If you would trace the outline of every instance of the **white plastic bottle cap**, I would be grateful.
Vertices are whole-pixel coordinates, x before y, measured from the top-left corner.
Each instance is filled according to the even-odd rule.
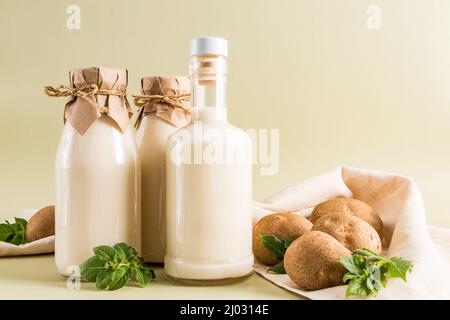
[[[190,41],[190,56],[211,54],[216,55],[221,55],[227,57],[228,55],[228,43],[225,39],[217,37],[202,37],[198,38],[195,38]]]

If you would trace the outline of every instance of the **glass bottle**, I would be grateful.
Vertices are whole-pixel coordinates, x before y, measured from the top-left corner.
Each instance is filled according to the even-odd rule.
[[[73,70],[70,72],[71,86],[68,90],[72,97],[65,109],[65,123],[56,156],[55,163],[56,191],[55,218],[55,259],[58,270],[61,274],[67,275],[73,272],[74,268],[93,255],[93,248],[100,245],[113,245],[120,242],[125,242],[140,252],[140,163],[137,152],[133,126],[129,122],[129,107],[125,94],[127,83],[127,70],[123,69],[93,67]]]
[[[166,157],[167,175],[167,196],[166,221],[167,243],[165,259],[165,272],[169,279],[188,284],[220,284],[237,281],[251,274],[253,264],[252,243],[252,220],[251,216],[252,190],[251,140],[246,133],[230,124],[227,119],[226,96],[227,59],[228,52],[226,40],[219,38],[198,38],[191,41],[191,56],[190,71],[193,87],[193,120],[190,125],[175,132],[169,139]]]
[[[188,124],[191,119],[189,105],[191,86],[189,78],[184,76],[175,77],[146,77],[141,80],[141,94],[135,96],[135,104],[141,108],[136,123],[137,128],[136,137],[141,163],[141,172],[142,194],[141,202],[142,214],[142,256],[146,262],[157,263],[163,263],[165,250],[165,194],[166,190],[165,177],[165,161],[166,143],[169,136],[179,128]]]

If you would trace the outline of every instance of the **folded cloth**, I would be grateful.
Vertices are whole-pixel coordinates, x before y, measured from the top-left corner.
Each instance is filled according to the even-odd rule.
[[[450,277],[448,273],[450,269],[450,230],[433,227],[427,227],[423,202],[419,189],[413,180],[395,174],[352,168],[343,166],[325,174],[302,181],[270,197],[264,202],[254,202],[254,223],[262,217],[273,212],[296,212],[304,216],[308,216],[315,205],[323,201],[340,196],[351,197],[361,200],[371,205],[380,216],[384,224],[384,253],[389,257],[398,256],[413,262],[413,271],[407,275],[408,279],[406,283],[399,279],[390,279],[387,288],[381,290],[375,299],[450,299]],[[281,287],[311,299],[345,299],[345,286],[341,286],[313,291],[305,291],[300,289],[285,275],[271,274],[267,273],[267,266],[257,262],[254,269],[265,278]]]
[[[54,252],[54,240],[55,236],[50,236],[45,238],[41,239],[28,243],[19,246],[12,244],[0,241],[0,257],[7,256],[13,256],[32,255],[39,254],[50,253]],[[24,209],[15,216],[28,220],[37,210],[33,209]]]

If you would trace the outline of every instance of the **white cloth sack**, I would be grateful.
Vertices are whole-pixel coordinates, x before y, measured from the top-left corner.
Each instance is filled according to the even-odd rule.
[[[32,255],[39,254],[50,253],[54,252],[54,241],[55,235],[51,236],[18,246],[16,245],[0,241],[0,257],[7,256],[11,256]],[[15,216],[28,220],[37,210],[33,209],[24,209]],[[10,222],[14,222],[11,219]]]
[[[450,299],[450,277],[448,273],[450,269],[450,230],[433,227],[427,227],[423,202],[420,192],[416,184],[410,179],[398,175],[381,172],[345,167],[339,167],[328,173],[302,181],[272,196],[262,203],[254,201],[254,223],[264,216],[274,212],[296,212],[307,217],[314,207],[321,202],[339,196],[352,197],[363,201],[371,205],[380,216],[384,224],[386,240],[384,247],[384,253],[389,257],[398,256],[413,261],[413,272],[408,274],[408,282],[404,282],[400,279],[390,279],[387,288],[381,290],[376,299]],[[346,285],[313,291],[305,291],[300,289],[285,275],[271,274],[267,273],[267,266],[257,262],[254,269],[265,278],[288,290],[312,299],[345,299],[345,293]]]

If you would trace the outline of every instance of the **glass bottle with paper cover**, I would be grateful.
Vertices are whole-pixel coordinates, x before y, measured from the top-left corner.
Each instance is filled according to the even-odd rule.
[[[65,122],[55,161],[56,190],[55,217],[55,259],[58,270],[61,274],[68,275],[73,273],[75,268],[91,256],[93,248],[100,245],[113,245],[120,242],[125,242],[140,252],[140,166],[133,129],[129,122],[130,108],[126,99],[127,71],[122,69],[92,67],[70,71],[71,87],[45,88],[49,96],[70,96],[70,100],[65,106]]]
[[[134,102],[140,108],[136,124],[137,129],[136,134],[138,149],[141,161],[141,172],[142,194],[141,200],[142,218],[142,256],[146,262],[155,263],[160,263],[164,262],[165,244],[165,195],[166,191],[165,174],[165,166],[166,144],[168,137],[178,129],[188,124],[191,119],[191,113],[189,109],[191,87],[190,80],[187,76],[165,77],[146,77],[141,80],[142,89],[140,94],[134,96]]]
[[[169,138],[166,157],[167,177],[166,224],[167,240],[165,260],[165,272],[169,279],[184,283],[201,284],[219,284],[237,281],[251,274],[254,260],[251,247],[252,220],[251,216],[252,186],[251,141],[244,131],[233,126],[227,121],[226,92],[227,62],[228,50],[226,40],[219,38],[198,38],[191,41],[191,57],[190,70],[193,86],[192,96],[193,119],[190,125],[177,131]]]

